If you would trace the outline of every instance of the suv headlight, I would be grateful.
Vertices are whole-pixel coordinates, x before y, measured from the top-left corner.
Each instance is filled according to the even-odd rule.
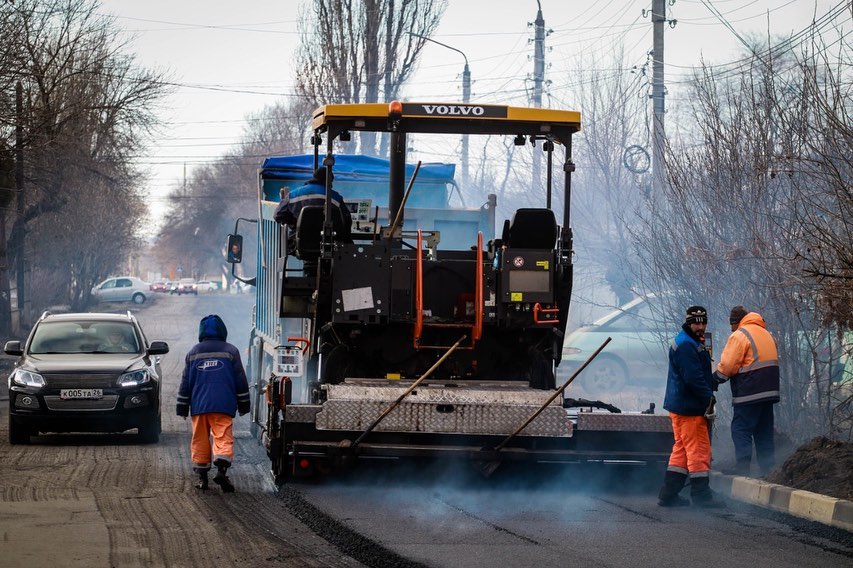
[[[122,374],[117,381],[118,386],[126,387],[139,385],[150,381],[150,376],[148,370],[138,370]]]
[[[39,388],[44,386],[46,384],[42,375],[27,370],[17,369],[12,375],[13,382],[20,385]]]

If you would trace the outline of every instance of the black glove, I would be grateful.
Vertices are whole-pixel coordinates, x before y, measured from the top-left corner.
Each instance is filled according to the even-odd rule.
[[[189,406],[185,404],[180,404],[180,403],[176,405],[176,415],[179,416],[186,418],[189,414]]]
[[[250,404],[251,403],[247,402],[245,403],[239,403],[238,406],[238,412],[240,416],[242,416],[250,412]]]
[[[716,413],[715,409],[716,401],[715,397],[712,396],[706,409],[704,415],[705,418],[709,420],[714,420]]]

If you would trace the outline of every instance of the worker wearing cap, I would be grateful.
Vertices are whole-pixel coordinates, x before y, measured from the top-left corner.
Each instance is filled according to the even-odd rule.
[[[692,306],[687,309],[685,322],[680,333],[676,336],[669,350],[669,367],[664,407],[670,413],[674,438],[674,444],[662,487],[659,493],[659,505],[665,507],[689,505],[688,501],[678,495],[690,477],[692,505],[706,507],[725,506],[712,492],[709,485],[710,479],[711,449],[708,425],[710,413],[714,402],[710,355],[704,346],[704,336],[707,323],[707,312],[702,306]]]
[[[305,206],[324,206],[326,195],[327,167],[318,167],[312,176],[305,184],[290,191],[283,196],[274,213],[275,222],[288,226],[291,232],[295,231],[300,212]],[[344,201],[343,197],[335,190],[330,190],[330,197],[332,210],[339,209],[342,219],[342,226],[343,234],[337,237],[343,241],[351,241],[351,214]]]
[[[730,321],[732,332],[721,355],[715,377],[719,383],[730,381],[732,394],[733,414],[731,433],[735,449],[736,463],[734,474],[749,475],[754,443],[757,460],[762,476],[770,472],[775,464],[774,425],[774,414],[773,405],[780,401],[780,377],[777,346],[773,337],[767,330],[762,316],[755,312],[747,312],[743,306],[736,306],[731,310]]]

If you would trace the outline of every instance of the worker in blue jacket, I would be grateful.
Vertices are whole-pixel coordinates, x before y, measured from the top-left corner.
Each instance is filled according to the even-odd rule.
[[[326,195],[327,167],[316,168],[312,178],[303,185],[290,191],[283,196],[274,213],[274,220],[279,223],[288,226],[291,232],[295,232],[300,212],[305,206],[324,206]],[[338,240],[345,242],[351,242],[351,229],[352,221],[351,214],[344,201],[343,197],[333,189],[330,191],[331,209],[335,215],[335,210],[339,211],[343,224],[341,229],[343,234],[337,235]]]
[[[185,365],[177,398],[176,414],[185,418],[191,414],[192,424],[191,458],[194,472],[199,475],[198,489],[208,489],[208,474],[212,463],[218,467],[214,480],[227,494],[235,490],[226,473],[234,458],[233,418],[238,411],[241,416],[250,411],[250,398],[248,384],[239,351],[235,346],[227,342],[227,328],[219,316],[214,314],[202,318],[199,327],[199,343],[192,347],[185,357]]]
[[[664,408],[669,411],[673,429],[674,443],[658,502],[660,506],[667,507],[689,505],[688,501],[678,495],[689,477],[693,505],[707,507],[724,506],[714,495],[709,486],[710,479],[711,451],[709,431],[709,423],[713,418],[714,397],[713,388],[716,384],[712,377],[710,355],[704,346],[704,335],[707,324],[707,312],[702,306],[692,306],[687,309],[686,320],[669,350],[669,366],[664,403]]]

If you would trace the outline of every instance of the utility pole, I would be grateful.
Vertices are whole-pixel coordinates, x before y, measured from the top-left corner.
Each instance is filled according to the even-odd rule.
[[[664,25],[666,21],[666,0],[652,0],[653,42],[653,70],[652,87],[653,113],[653,166],[652,187],[657,195],[661,195],[666,175],[665,150],[665,131],[664,127],[665,105],[664,62]]]
[[[0,337],[9,335],[11,331],[11,297],[8,270],[6,230],[6,206],[11,203],[11,197],[5,198],[11,191],[10,185],[11,177],[10,173],[7,169],[7,155],[4,147],[0,156]]]
[[[534,107],[539,108],[542,106],[542,95],[544,79],[545,66],[544,55],[545,23],[541,8],[541,3],[537,0],[538,8],[537,16],[534,23],[535,27],[534,52],[534,85],[532,97],[532,103]],[[540,156],[534,145],[533,153],[532,174],[533,187],[534,191],[540,189]],[[530,143],[535,143],[532,139]]]
[[[465,64],[462,76],[463,82],[463,101],[466,105],[470,102],[471,82],[471,74],[467,57],[463,51],[428,37],[411,32],[406,32],[410,35],[441,46],[461,54],[465,60]],[[469,171],[469,162],[468,158],[469,150],[469,145],[468,134],[462,135],[462,155],[461,159],[463,187],[467,187]]]
[[[24,190],[23,137],[23,123],[24,119],[23,108],[23,86],[19,80],[16,85],[16,122],[15,159],[15,185],[17,193],[17,237],[16,241],[18,245],[16,266],[17,292],[18,324],[21,330],[29,325],[25,300],[25,255],[26,249],[25,242],[26,238]]]
[[[469,142],[468,135],[464,134],[462,137],[462,176],[464,187],[467,189],[469,177],[469,164],[468,160],[469,148]],[[464,54],[462,54],[465,59],[465,64],[463,72],[463,103],[467,105],[470,101],[471,77],[467,58]]]
[[[534,107],[541,107],[545,65],[544,62],[544,43],[545,37],[544,20],[540,4],[538,10],[536,19],[534,23],[535,27],[534,52],[534,86],[532,100]]]

